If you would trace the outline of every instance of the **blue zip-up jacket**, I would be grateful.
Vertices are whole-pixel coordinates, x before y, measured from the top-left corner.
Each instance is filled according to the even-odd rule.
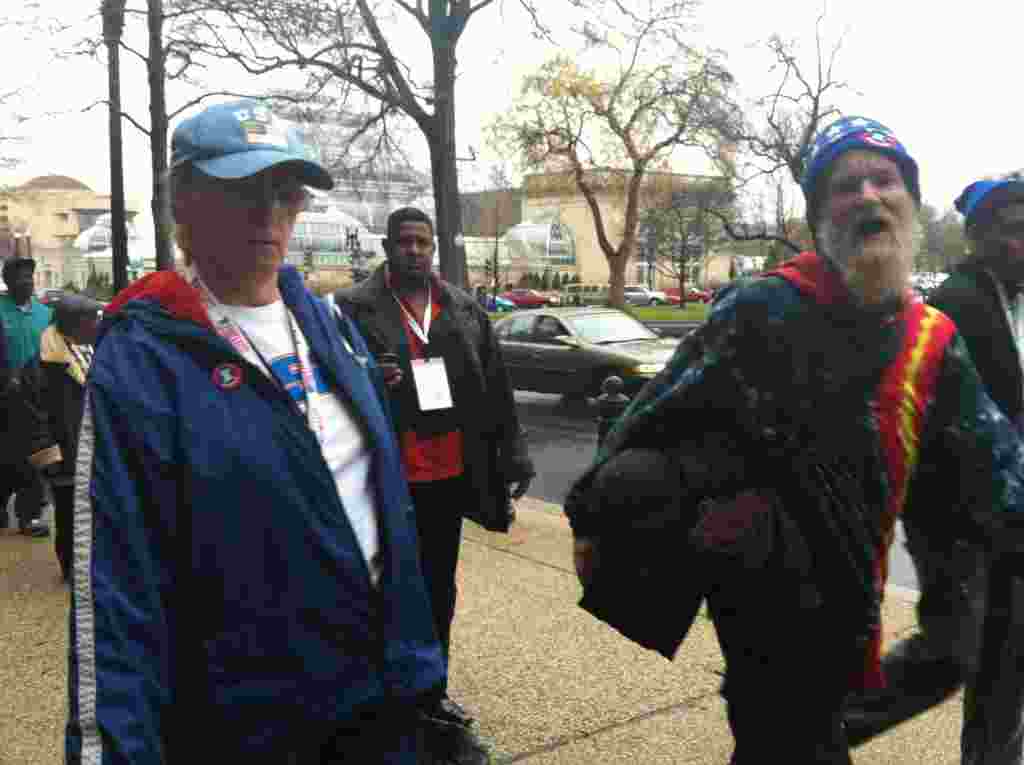
[[[414,519],[396,440],[376,379],[379,374],[358,331],[345,319],[341,323],[305,289],[295,269],[283,268],[278,285],[332,387],[347,401],[372,446],[384,572],[376,590],[316,438],[285,393],[216,333],[196,290],[177,274],[166,272],[145,277],[120,295],[106,310],[87,388],[77,472],[67,752],[71,765],[176,765],[187,762],[273,762],[351,719],[355,709],[380,702],[412,707],[418,696],[442,682],[445,671],[419,566]],[[353,353],[343,347],[339,327],[345,332]]]

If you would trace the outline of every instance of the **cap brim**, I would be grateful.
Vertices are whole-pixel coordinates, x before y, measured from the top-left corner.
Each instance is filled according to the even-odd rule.
[[[222,179],[237,179],[249,177],[270,168],[288,164],[293,165],[301,182],[305,185],[324,190],[330,190],[334,184],[333,180],[326,170],[316,163],[301,157],[270,150],[253,150],[202,160],[194,160],[193,165],[206,175]]]

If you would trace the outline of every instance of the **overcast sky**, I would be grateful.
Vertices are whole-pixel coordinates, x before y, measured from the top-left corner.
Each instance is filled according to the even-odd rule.
[[[837,99],[844,112],[872,117],[890,126],[919,163],[924,201],[944,210],[967,183],[981,176],[1024,166],[1020,142],[1024,111],[1017,90],[1024,6],[1000,0],[982,0],[956,5],[919,0],[892,0],[882,3],[834,2],[828,6],[825,32],[829,41],[845,36],[835,73],[857,89]],[[27,82],[26,98],[20,108],[28,113],[61,112],[59,116],[35,119],[18,126],[0,120],[0,135],[20,132],[29,139],[18,151],[26,161],[14,171],[0,171],[0,183],[17,183],[40,174],[55,173],[79,178],[96,190],[109,191],[107,120],[105,107],[82,113],[81,108],[106,94],[106,70],[90,61],[51,62],[45,43],[20,41],[9,28],[0,32],[0,65],[4,74],[3,90]],[[470,145],[485,153],[482,126],[510,103],[521,77],[554,51],[530,38],[526,20],[513,0],[506,0],[505,14],[489,8],[474,17],[459,47],[461,74],[456,94],[459,155],[468,155]],[[809,0],[763,3],[746,0],[713,0],[700,13],[694,39],[726,50],[728,64],[749,97],[768,91],[774,82],[763,50],[750,46],[774,33],[811,42],[821,2]],[[147,139],[131,126],[124,124],[126,193],[139,204],[148,205],[151,182]],[[146,120],[148,103],[142,64],[126,54],[122,58],[124,109]],[[462,164],[466,185],[480,181],[484,165]],[[427,51],[419,33],[408,36],[409,51]],[[568,23],[551,13],[547,22],[557,31]],[[66,15],[73,4],[43,0]],[[256,86],[230,74],[234,87]],[[174,107],[184,94],[171,92],[169,106]]]

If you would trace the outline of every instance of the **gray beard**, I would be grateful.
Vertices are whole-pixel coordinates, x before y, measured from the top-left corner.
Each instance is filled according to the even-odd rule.
[[[909,287],[909,268],[901,275],[899,264],[894,264],[883,280],[873,279],[869,282],[858,266],[858,259],[864,256],[862,248],[845,240],[842,232],[823,219],[817,227],[817,245],[819,253],[832,263],[857,302],[864,307],[890,308],[903,302]],[[904,258],[912,263],[914,236],[912,232],[906,243],[901,242],[894,245],[896,250],[891,257]]]

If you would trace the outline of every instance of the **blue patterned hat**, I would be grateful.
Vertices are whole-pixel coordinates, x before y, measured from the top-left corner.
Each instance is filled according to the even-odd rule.
[[[808,224],[813,228],[817,217],[819,198],[817,183],[830,165],[844,153],[851,150],[865,150],[874,151],[890,157],[898,163],[907,189],[916,202],[920,204],[919,174],[917,164],[889,128],[874,120],[858,116],[839,118],[819,132],[805,157],[804,172],[801,184],[806,199]]]
[[[1004,202],[1010,199],[1024,198],[1024,175],[1019,170],[993,179],[982,179],[967,186],[954,202],[956,208],[964,217],[967,230],[981,223],[999,202]]]

